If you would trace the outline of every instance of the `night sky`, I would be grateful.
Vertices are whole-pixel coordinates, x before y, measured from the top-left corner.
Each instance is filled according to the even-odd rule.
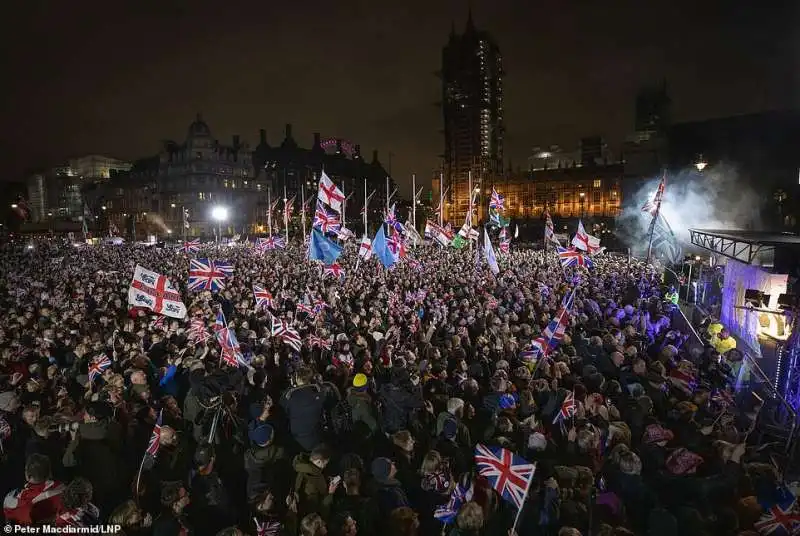
[[[183,140],[189,124],[200,110],[216,137],[227,143],[235,133],[255,146],[259,128],[266,128],[271,145],[281,141],[285,122],[293,124],[295,137],[302,146],[311,146],[313,131],[359,143],[365,156],[377,148],[393,175],[403,185],[413,171],[427,177],[437,168],[442,146],[439,80],[434,76],[453,20],[459,33],[464,28],[469,2],[452,0],[408,0],[404,2],[223,2],[206,0],[122,2],[19,0],[8,6],[0,24],[3,76],[0,105],[0,157],[4,180],[20,180],[25,169],[55,165],[69,156],[96,153],[131,159],[156,154],[163,139]],[[476,26],[493,34],[505,58],[506,158],[523,168],[533,146],[557,143],[571,149],[582,135],[602,134],[614,148],[633,128],[633,97],[639,85],[667,78],[677,121],[797,106],[797,14],[789,1],[785,9],[743,7],[762,3],[747,1],[527,1],[471,1]]]

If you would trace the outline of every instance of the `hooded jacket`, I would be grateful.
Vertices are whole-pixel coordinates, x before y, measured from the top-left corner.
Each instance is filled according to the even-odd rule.
[[[329,507],[332,499],[328,494],[328,486],[327,481],[321,469],[312,462],[307,454],[298,454],[293,461],[293,467],[296,473],[294,490],[298,495],[298,505],[299,517],[314,512],[321,513]]]

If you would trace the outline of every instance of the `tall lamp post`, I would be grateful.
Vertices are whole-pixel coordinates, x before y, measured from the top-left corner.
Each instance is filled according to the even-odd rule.
[[[216,206],[212,208],[211,213],[212,218],[217,222],[217,242],[219,243],[221,240],[221,222],[228,220],[228,208],[223,206]]]

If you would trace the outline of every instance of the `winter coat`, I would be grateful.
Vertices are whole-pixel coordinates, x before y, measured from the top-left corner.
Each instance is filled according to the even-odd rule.
[[[324,507],[326,510],[330,505],[332,499],[328,494],[328,486],[327,481],[321,469],[312,463],[307,454],[298,454],[293,461],[293,467],[296,473],[294,490],[298,495],[298,513],[300,518],[309,513],[315,512],[322,513]]]
[[[423,407],[424,403],[421,394],[419,390],[411,391],[390,383],[382,385],[378,394],[382,405],[383,413],[382,418],[385,432],[391,434],[407,428],[411,412],[415,409]]]
[[[362,422],[367,426],[373,434],[379,429],[378,414],[371,397],[368,393],[360,391],[351,391],[348,395],[347,400],[351,408],[353,423]]]
[[[125,473],[122,463],[121,445],[115,431],[115,423],[99,422],[81,423],[76,438],[69,443],[62,460],[65,467],[77,467],[77,472],[91,482],[93,489],[93,494],[101,511],[107,512],[122,500],[122,494],[129,481],[129,476]]]
[[[297,443],[306,451],[310,451],[322,441],[323,410],[325,403],[325,396],[319,386],[311,384],[294,388],[284,393],[280,400],[280,404],[286,414],[289,421],[290,432]]]
[[[282,461],[286,458],[286,454],[283,448],[275,445],[271,445],[264,447],[254,447],[245,452],[244,459],[244,467],[247,474],[247,497],[252,497],[258,493],[268,483],[266,479],[270,476],[271,483],[280,484],[284,479],[285,474],[280,468]]]

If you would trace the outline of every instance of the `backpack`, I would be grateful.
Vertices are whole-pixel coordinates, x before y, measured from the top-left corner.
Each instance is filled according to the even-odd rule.
[[[330,416],[333,429],[337,435],[346,434],[352,432],[353,426],[352,408],[346,397],[340,400],[331,410]]]

